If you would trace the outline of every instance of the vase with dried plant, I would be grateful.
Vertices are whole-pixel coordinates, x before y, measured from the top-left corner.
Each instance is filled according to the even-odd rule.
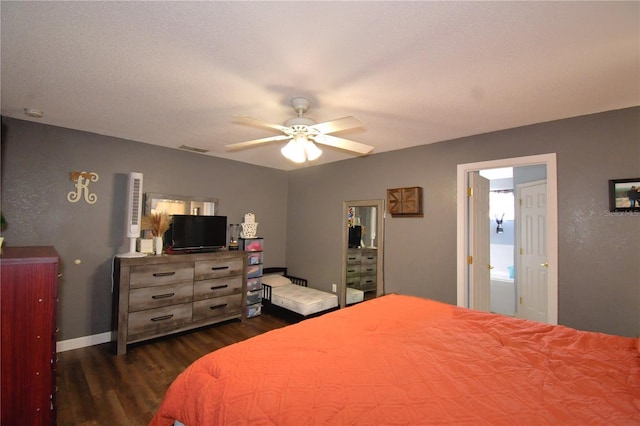
[[[163,235],[168,230],[171,223],[171,216],[163,211],[159,213],[154,213],[148,214],[142,217],[141,224],[143,230],[150,230],[153,237],[154,251],[156,255],[161,255],[163,246]]]

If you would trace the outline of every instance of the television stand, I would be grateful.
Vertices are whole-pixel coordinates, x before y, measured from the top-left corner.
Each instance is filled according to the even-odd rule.
[[[114,262],[114,286],[112,340],[116,345],[116,354],[126,354],[127,345],[233,319],[246,320],[247,278],[247,252],[222,250],[209,253],[186,253],[180,256],[150,256],[138,258],[115,257]]]
[[[187,249],[175,250],[171,248],[167,248],[165,251],[166,254],[172,255],[193,254],[210,253],[214,253],[222,251],[227,251],[225,247],[219,248],[211,248],[191,249]]]

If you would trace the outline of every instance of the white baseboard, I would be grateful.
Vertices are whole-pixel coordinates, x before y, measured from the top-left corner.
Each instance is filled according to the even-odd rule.
[[[57,342],[56,347],[56,352],[62,352],[85,347],[111,342],[111,332],[102,333],[88,336],[86,336]]]

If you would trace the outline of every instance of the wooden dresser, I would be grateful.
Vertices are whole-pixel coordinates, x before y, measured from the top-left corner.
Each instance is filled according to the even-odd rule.
[[[1,424],[6,426],[15,425],[50,425],[56,422],[55,396],[56,342],[56,316],[59,256],[53,247],[44,246],[40,247],[4,247],[0,256],[1,346],[0,372],[1,378]]]
[[[209,253],[151,256],[135,258],[116,257],[114,268],[114,286],[113,335],[112,340],[116,342],[116,354],[126,354],[127,344],[142,341],[231,319],[245,319],[247,266],[247,254],[243,251],[220,251]]]
[[[377,249],[371,248],[349,248],[347,251],[347,260],[346,279],[347,287],[349,287],[367,292],[377,290]]]

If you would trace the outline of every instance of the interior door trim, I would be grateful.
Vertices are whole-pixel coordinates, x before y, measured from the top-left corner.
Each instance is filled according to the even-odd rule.
[[[457,270],[457,305],[463,307],[469,307],[469,296],[467,287],[468,277],[467,259],[468,247],[468,224],[466,219],[468,211],[467,184],[467,173],[487,169],[506,167],[516,167],[540,164],[546,165],[547,174],[548,242],[549,273],[548,288],[548,324],[558,324],[558,202],[557,179],[557,162],[556,153],[549,153],[530,156],[509,158],[457,165],[457,252],[456,256]]]

